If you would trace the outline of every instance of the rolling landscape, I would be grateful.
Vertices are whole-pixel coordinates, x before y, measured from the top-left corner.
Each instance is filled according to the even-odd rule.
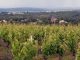
[[[25,12],[21,12],[17,10],[18,11],[11,12],[11,9],[9,13],[8,11],[6,12],[0,12],[0,60],[79,60],[80,58],[80,52],[79,54],[80,50],[80,10],[66,11],[50,12],[28,12],[30,11]]]

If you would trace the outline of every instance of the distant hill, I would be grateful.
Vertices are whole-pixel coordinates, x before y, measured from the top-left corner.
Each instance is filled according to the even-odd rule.
[[[36,11],[34,12],[39,11],[57,11],[70,10],[80,10],[80,8],[69,8],[71,7],[67,8],[56,8],[52,9],[42,8],[34,8],[24,7],[26,8],[22,7],[24,8],[0,8],[0,12],[21,12],[32,11]]]
[[[27,11],[47,11],[47,9],[43,8],[30,8],[26,7],[28,8],[0,8],[0,12],[7,12],[20,11],[22,12]]]

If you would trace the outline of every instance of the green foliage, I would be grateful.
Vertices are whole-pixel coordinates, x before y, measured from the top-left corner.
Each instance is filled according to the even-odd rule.
[[[77,40],[76,35],[74,31],[73,30],[71,31],[67,34],[67,39],[66,43],[69,48],[70,51],[76,53],[76,52],[77,48],[76,50],[77,46],[77,44],[78,38]]]
[[[56,40],[49,40],[51,41],[47,41],[44,45],[43,43],[42,50],[42,52],[44,56],[46,56],[56,54],[57,49],[56,46],[57,48]]]
[[[37,53],[37,45],[33,45],[33,43],[29,41],[30,42],[19,43],[19,41],[18,40],[14,40],[12,43],[12,51],[14,58],[14,60],[23,60],[21,59],[27,60],[31,60]],[[16,43],[15,44],[15,42],[16,42]]]
[[[76,26],[69,26],[71,25],[64,27],[66,26],[62,26],[52,25],[53,26],[45,25],[47,26],[41,25],[42,26],[38,25],[34,25],[30,24],[31,25],[20,24],[22,25],[18,24],[0,24],[0,39],[5,39],[10,45],[11,49],[14,59],[15,60],[30,60],[34,58],[32,57],[35,57],[38,51],[38,45],[41,45],[42,48],[41,49],[42,55],[45,56],[53,55],[58,54],[59,56],[63,56],[63,54],[67,51],[74,52],[75,54],[78,48],[77,47],[77,45],[79,41],[79,37],[80,33],[79,34],[80,30],[80,25]],[[32,42],[31,40],[32,38]]]

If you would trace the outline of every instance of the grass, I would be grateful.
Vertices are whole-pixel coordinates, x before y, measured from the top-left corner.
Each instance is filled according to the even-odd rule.
[[[72,54],[70,53],[66,53],[65,55],[64,53],[63,60],[72,60]],[[59,60],[59,55],[55,54],[57,55],[50,56],[46,57],[49,59],[47,60]],[[41,55],[34,57],[33,60],[43,60],[43,56]]]
[[[6,47],[0,46],[0,56],[4,56],[8,54],[7,53],[8,49]]]
[[[9,49],[7,47],[1,46],[0,47],[0,60],[10,60],[10,56]]]

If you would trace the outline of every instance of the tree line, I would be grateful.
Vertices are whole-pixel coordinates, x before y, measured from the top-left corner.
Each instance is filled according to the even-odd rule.
[[[73,24],[77,24],[80,23],[80,17],[79,19],[80,15],[80,11],[61,11],[59,12],[23,12],[23,14],[12,14],[14,13],[7,14],[10,12],[1,12],[0,15],[0,20],[3,20],[4,19],[11,23],[15,23],[13,22],[18,23],[25,23],[26,24],[32,22],[37,22],[39,24],[50,24],[51,22],[51,18],[52,16],[56,17],[58,22],[61,20],[64,20],[68,22]]]

